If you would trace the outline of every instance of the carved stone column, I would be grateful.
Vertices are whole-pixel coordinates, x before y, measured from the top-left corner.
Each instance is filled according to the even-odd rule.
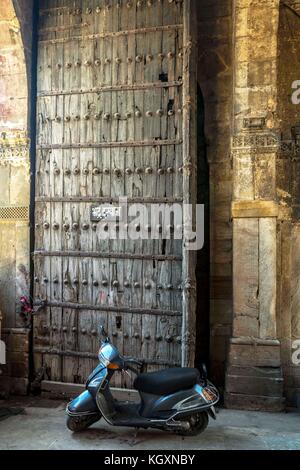
[[[226,405],[230,407],[260,409],[282,409],[282,380],[280,354],[280,343],[277,339],[276,324],[276,313],[277,275],[276,271],[277,243],[276,235],[277,229],[278,206],[275,199],[275,174],[278,139],[275,134],[247,130],[233,140],[233,152],[235,183],[235,199],[232,205],[233,233],[233,329],[230,343],[226,381]]]
[[[277,251],[277,226],[278,208],[276,194],[276,157],[280,143],[277,131],[278,125],[276,118],[277,96],[277,37],[279,2],[275,0],[269,0],[262,2],[237,0],[235,4],[235,68],[232,152],[234,179],[234,193],[232,207],[233,229],[233,325],[228,356],[225,390],[225,402],[228,407],[273,410],[282,408],[282,378],[280,352],[280,343],[277,338],[276,323],[277,273],[276,271]],[[268,41],[266,41],[266,31],[268,31]]]

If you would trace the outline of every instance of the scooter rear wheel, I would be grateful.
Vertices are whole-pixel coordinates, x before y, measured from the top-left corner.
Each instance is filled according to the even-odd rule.
[[[189,429],[183,429],[177,432],[177,434],[184,436],[195,436],[200,434],[205,431],[208,425],[209,420],[208,413],[205,411],[194,415],[190,416],[188,420],[190,427]]]
[[[83,431],[93,424],[101,419],[101,414],[97,415],[78,417],[68,416],[67,419],[66,424],[69,430],[73,432],[79,432]]]

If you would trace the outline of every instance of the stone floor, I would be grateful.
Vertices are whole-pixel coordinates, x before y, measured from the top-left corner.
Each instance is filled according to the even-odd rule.
[[[142,450],[194,450],[198,449],[259,450],[275,449],[286,450],[300,450],[300,413],[295,411],[284,413],[247,412],[221,409],[218,414],[216,421],[211,420],[208,428],[202,435],[190,438],[184,438],[154,430],[141,430],[137,432],[128,428],[114,428],[109,426],[102,420],[86,431],[80,434],[73,434],[65,427],[65,403],[61,401],[48,400],[39,398],[20,398],[7,401],[0,401],[0,408],[7,407],[14,413],[5,418],[0,412],[0,449],[85,449],[126,450],[131,449]]]

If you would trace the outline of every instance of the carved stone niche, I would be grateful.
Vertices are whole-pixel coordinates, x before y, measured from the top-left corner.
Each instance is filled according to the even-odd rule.
[[[265,117],[251,117],[249,118],[245,118],[243,123],[244,125],[244,129],[250,131],[254,131],[263,130],[266,126],[266,122]]]

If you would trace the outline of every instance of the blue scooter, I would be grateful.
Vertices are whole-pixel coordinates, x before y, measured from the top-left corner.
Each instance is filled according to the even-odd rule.
[[[207,380],[205,366],[201,372],[194,368],[172,368],[156,372],[146,373],[139,373],[144,364],[132,358],[126,358],[121,356],[118,350],[111,342],[102,325],[101,332],[104,339],[101,343],[99,351],[99,364],[87,379],[85,391],[67,405],[67,427],[74,432],[83,431],[103,417],[107,423],[113,426],[122,426],[138,428],[154,428],[186,436],[193,436],[199,434],[205,430],[209,421],[209,417],[216,419],[214,406],[219,400],[219,393],[215,386]],[[139,393],[141,402],[137,403],[120,402],[114,399],[109,386],[111,379],[116,371],[128,371],[135,373],[134,387]]]

